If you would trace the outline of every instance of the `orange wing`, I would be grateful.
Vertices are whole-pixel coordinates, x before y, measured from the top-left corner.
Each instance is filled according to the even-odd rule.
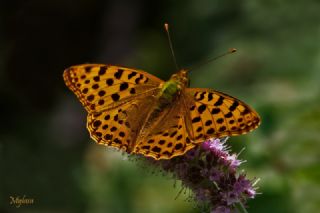
[[[138,136],[140,128],[146,117],[142,116],[138,116],[145,112],[150,110],[152,105],[152,95],[151,93],[147,95],[151,96],[145,99],[141,97],[134,99],[119,106],[99,113],[92,113],[88,115],[87,120],[88,118],[87,127],[91,136],[98,144],[111,146],[117,148],[122,149],[130,154],[135,145],[137,136]],[[158,92],[156,91],[150,91],[153,92]]]
[[[191,149],[195,146],[188,135],[187,128],[185,124],[187,112],[183,104],[184,100],[182,96],[174,102],[172,106],[166,110],[165,110],[163,115],[157,124],[157,125],[150,129],[146,132],[146,136],[141,139],[143,140],[138,140],[133,152],[138,153],[158,159],[169,159],[176,156],[183,155],[187,151]]]
[[[65,70],[63,75],[66,85],[74,92],[88,112],[87,121],[87,127],[91,136],[97,143],[122,149],[126,151],[131,150],[134,146],[138,131],[144,120],[141,112],[149,111],[151,106],[150,102],[155,95],[159,92],[159,86],[163,81],[152,75],[142,71],[128,68],[109,65],[97,64],[85,64],[71,67]]]
[[[260,123],[260,117],[253,109],[243,102],[235,98],[224,93],[209,89],[193,88],[186,88],[186,98],[194,100],[187,106],[190,110],[189,117],[190,118],[188,132],[194,143],[195,142],[201,142],[208,138],[219,138],[225,136],[232,136],[244,134],[257,128]]]
[[[142,95],[150,90],[157,88],[163,81],[160,79],[150,74],[142,71],[123,67],[99,64],[85,64],[81,65],[73,66],[65,70],[63,76],[66,84],[76,95],[89,113],[107,110],[136,97]]]

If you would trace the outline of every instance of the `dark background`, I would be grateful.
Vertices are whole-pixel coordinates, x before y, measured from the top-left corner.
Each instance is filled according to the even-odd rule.
[[[191,86],[217,89],[241,99],[254,107],[262,117],[262,126],[247,136],[233,137],[228,141],[234,151],[247,148],[239,157],[248,161],[242,167],[250,178],[256,177],[261,178],[257,198],[249,202],[249,212],[320,212],[320,175],[319,156],[320,143],[320,2],[315,0],[302,1],[292,0],[247,1],[217,0],[182,1],[149,1],[55,0],[42,1],[38,0],[14,1],[5,0],[0,3],[0,100],[1,117],[0,140],[0,212],[7,212],[152,212],[197,212],[193,203],[183,201],[187,194],[173,200],[180,189],[179,182],[174,189],[172,179],[147,172],[118,152],[93,143],[85,127],[86,113],[75,97],[65,86],[62,77],[63,70],[69,66],[88,62],[114,64],[143,69],[165,80],[175,71],[163,27],[163,22],[169,22],[178,62],[182,66],[188,66],[226,51],[230,47],[238,48],[238,53],[220,59],[191,72]],[[9,196],[34,198],[34,204],[17,207],[11,206]]]

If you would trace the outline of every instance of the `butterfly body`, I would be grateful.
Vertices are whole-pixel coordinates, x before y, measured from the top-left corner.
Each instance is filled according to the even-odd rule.
[[[118,148],[130,153],[137,153],[157,159],[169,159],[183,154],[208,138],[238,135],[246,133],[256,128],[260,123],[260,119],[257,113],[242,101],[220,92],[214,90],[188,87],[189,81],[186,70],[182,70],[172,75],[168,81],[163,81],[152,75],[140,70],[110,65],[96,64],[84,64],[71,67],[65,70],[64,75],[65,83],[77,96],[88,112],[88,118],[87,127],[91,136],[97,143]]]
[[[163,102],[173,102],[176,97],[180,95],[182,90],[184,90],[188,83],[188,79],[186,75],[186,71],[184,70],[182,70],[177,73],[172,75],[170,79],[159,86],[162,88],[159,94],[159,100],[163,100]]]

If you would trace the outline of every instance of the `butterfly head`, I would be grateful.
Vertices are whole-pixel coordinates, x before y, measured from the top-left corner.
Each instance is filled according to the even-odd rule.
[[[187,70],[181,69],[180,71],[172,75],[170,80],[172,80],[176,82],[177,82],[177,84],[181,87],[187,87],[189,85],[189,81],[188,77]]]

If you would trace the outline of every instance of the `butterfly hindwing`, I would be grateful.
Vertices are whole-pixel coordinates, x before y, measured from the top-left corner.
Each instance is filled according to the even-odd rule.
[[[192,139],[196,142],[200,142],[208,138],[216,137],[217,138],[224,136],[231,136],[244,134],[253,130],[259,125],[260,119],[257,113],[251,108],[240,100],[220,92],[211,89],[191,88],[186,88],[186,95],[193,99],[193,103],[189,106],[190,114],[190,118],[192,129],[189,128],[188,132],[192,132],[193,136]]]
[[[88,118],[87,127],[89,131],[91,136],[97,143],[114,147],[119,148],[130,153],[134,147],[137,136],[142,125],[144,121],[144,117],[140,116],[143,112],[149,111],[151,107],[151,97],[152,91],[144,97],[137,98],[123,104],[114,108],[98,113],[89,113]]]
[[[136,153],[138,153],[158,159],[169,159],[175,156],[181,155],[195,146],[188,135],[185,123],[186,111],[183,105],[183,99],[181,96],[178,101],[176,99],[172,106],[168,107],[163,113],[164,114],[157,119],[157,125],[149,128],[146,137],[142,138],[142,140],[138,140],[137,144],[134,151]]]

